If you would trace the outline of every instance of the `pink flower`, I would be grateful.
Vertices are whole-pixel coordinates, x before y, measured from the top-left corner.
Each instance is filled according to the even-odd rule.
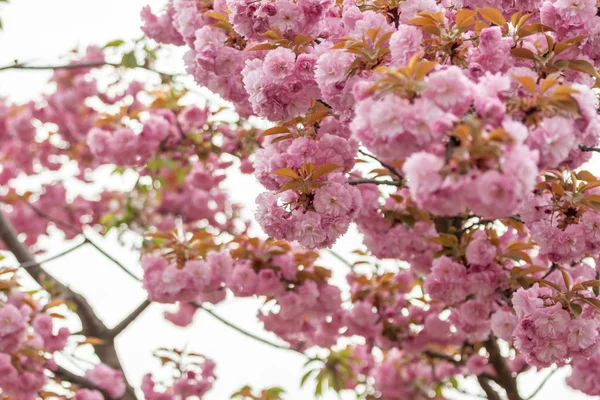
[[[579,25],[584,23],[595,17],[597,10],[595,0],[558,0],[554,3],[554,7],[559,16],[569,25]]]
[[[113,398],[119,398],[124,395],[126,389],[126,385],[123,377],[123,373],[119,370],[113,369],[103,364],[97,364],[92,370],[88,370],[85,375],[85,378],[99,388],[105,391]]]
[[[419,28],[415,26],[403,24],[399,26],[397,31],[393,33],[390,39],[390,49],[392,57],[392,61],[395,65],[402,66],[407,65],[411,57],[421,49],[421,42],[423,39],[423,33]]]
[[[0,308],[0,352],[11,353],[16,351],[25,339],[27,327],[27,323],[25,318],[19,310],[14,306],[10,304],[6,304]]]
[[[435,72],[429,74],[427,78],[427,89],[423,94],[424,97],[429,99],[445,110],[449,110],[455,107],[462,108],[470,102],[471,98],[471,84],[459,67],[452,66],[445,69]]]
[[[497,252],[497,248],[490,242],[485,233],[481,231],[477,231],[473,236],[467,247],[466,252],[467,261],[471,264],[482,265],[486,265],[493,262]]]
[[[264,69],[270,78],[276,80],[282,80],[292,74],[295,69],[296,57],[292,51],[283,47],[279,47],[279,48],[269,51],[264,60]]]
[[[539,286],[536,282],[531,288],[527,289],[520,288],[512,295],[512,303],[518,317],[521,318],[532,313],[537,309],[543,307],[543,300],[539,298],[541,294],[547,294],[549,290],[539,288]]]
[[[312,249],[320,246],[326,239],[326,235],[321,228],[321,218],[319,214],[311,211],[308,211],[304,213],[295,214],[293,220],[293,225],[295,228],[294,239],[307,248]]]
[[[254,294],[258,284],[258,275],[252,268],[248,262],[237,262],[232,273],[227,280],[227,285],[236,296],[250,296]]]
[[[532,315],[536,329],[539,335],[550,338],[556,338],[561,335],[566,331],[571,321],[568,311],[563,310],[561,303],[557,303],[555,306],[538,309],[533,312]]]
[[[180,45],[184,44],[183,38],[177,30],[173,26],[173,16],[174,10],[172,5],[169,5],[166,12],[159,16],[153,14],[149,6],[147,6],[142,9],[141,16],[144,23],[142,29],[147,36],[161,43],[170,43]]]
[[[76,393],[75,394],[75,400],[104,400],[102,393],[96,390],[84,389],[78,389]]]
[[[495,312],[492,316],[491,321],[491,327],[494,334],[498,337],[511,343],[514,329],[515,329],[517,322],[516,316],[510,311],[499,310]]]
[[[590,320],[579,318],[569,322],[567,329],[567,343],[570,349],[576,350],[574,351],[585,349],[597,343],[598,339],[598,323],[594,320]]]
[[[169,321],[176,325],[181,327],[185,327],[191,324],[195,315],[197,308],[193,305],[189,303],[181,302],[177,311],[173,313],[169,312],[165,312],[164,317]]]
[[[352,206],[352,198],[347,188],[347,185],[343,185],[338,183],[332,183],[316,190],[314,200],[314,204],[315,208],[318,213],[336,217],[346,214]]]

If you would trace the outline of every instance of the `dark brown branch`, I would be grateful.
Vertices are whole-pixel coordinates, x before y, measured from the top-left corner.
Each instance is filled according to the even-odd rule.
[[[483,390],[486,394],[488,400],[502,400],[500,396],[493,388],[490,384],[488,379],[484,377],[480,376],[477,377],[477,378],[480,385]]]
[[[401,183],[404,181],[404,176],[401,174],[391,165],[364,151],[359,149],[359,153],[376,161],[391,172],[392,174],[396,176]]]
[[[108,330],[104,324],[95,313],[91,306],[84,297],[74,291],[62,283],[42,268],[25,245],[18,240],[18,235],[14,228],[3,212],[0,209],[0,238],[3,242],[8,250],[11,251],[19,263],[31,265],[25,270],[43,289],[49,281],[55,289],[62,293],[65,299],[73,302],[77,306],[75,311],[81,322],[83,335],[97,337],[102,337]],[[102,343],[94,346],[97,355],[102,362],[113,368],[123,370],[113,343]],[[127,382],[128,390],[123,399],[128,400],[132,400],[136,399],[135,394]]]
[[[579,149],[583,152],[600,152],[600,148],[596,147],[581,145],[579,145]]]
[[[152,302],[147,299],[142,303],[132,312],[126,317],[116,326],[108,332],[107,337],[112,340],[128,327],[132,322],[136,320],[151,303]]]
[[[503,356],[501,355],[500,350],[495,337],[491,335],[484,345],[489,355],[489,362],[493,367],[495,371],[497,379],[496,380],[499,385],[505,389],[507,396],[509,400],[522,400],[522,399],[519,393],[516,379],[508,367]]]
[[[423,353],[430,358],[435,359],[440,359],[457,365],[461,365],[463,363],[462,362],[455,359],[452,356],[445,354],[427,350]]]
[[[72,384],[76,385],[81,388],[96,390],[102,393],[105,399],[111,399],[110,395],[103,390],[99,388],[89,381],[83,377],[75,374],[68,370],[64,368],[59,366],[56,370],[53,371],[55,379],[57,379],[64,382],[68,382]]]
[[[353,180],[350,180],[346,182],[349,184],[355,186],[355,185],[364,184],[386,185],[401,187],[403,186],[403,182],[399,181],[391,180],[393,181],[387,180],[365,179],[357,179]]]

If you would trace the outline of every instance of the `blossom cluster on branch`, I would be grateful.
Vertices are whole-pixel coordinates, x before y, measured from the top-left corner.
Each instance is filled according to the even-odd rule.
[[[40,101],[22,105],[0,102],[0,209],[21,236],[0,229],[5,248],[23,259],[18,240],[36,252],[39,239],[57,229],[68,239],[86,235],[84,230],[134,232],[143,238],[141,265],[149,303],[177,304],[177,311],[164,313],[167,321],[185,328],[197,313],[230,297],[258,297],[264,300],[256,318],[288,346],[271,343],[225,321],[237,330],[270,345],[308,356],[303,383],[314,380],[317,397],[327,390],[354,392],[359,399],[446,399],[460,389],[462,378],[475,377],[488,399],[524,400],[517,377],[526,370],[573,366],[567,384],[593,397],[600,393],[593,374],[600,368],[600,181],[585,164],[599,145],[600,15],[596,0],[273,0],[169,0],[163,13],[142,9],[143,33],[160,44],[186,47],[185,66],[196,82],[232,103],[233,110],[195,105],[186,88],[164,73],[156,84],[126,78],[122,67],[153,70],[156,54],[149,46],[124,53],[121,64],[105,62],[119,42],[91,49],[72,64],[54,69],[54,90]],[[19,400],[51,395],[50,389],[81,400],[131,396],[118,362],[110,365],[99,338],[88,337],[102,362],[82,377],[68,375],[51,357],[78,337],[52,327],[59,314],[50,311],[68,288],[47,286],[35,272],[45,297],[23,292],[15,269],[6,268],[1,276],[0,336],[0,391]],[[216,381],[215,365],[203,355],[162,348],[155,355],[173,374],[164,382],[148,374],[140,385],[145,398],[170,400],[204,396]],[[225,190],[224,179],[237,171],[254,176],[266,190],[258,196],[255,217],[265,235],[257,235]],[[353,251],[345,286],[336,284],[322,254],[354,224],[364,239]],[[123,179],[136,176],[131,190],[101,189],[94,197],[70,190],[67,180],[90,186],[106,170]],[[245,386],[234,397],[275,400],[284,395],[278,387],[256,394]],[[94,75],[110,67],[118,78],[108,85],[99,85]],[[19,182],[42,177],[45,183],[24,191]],[[268,129],[257,128],[256,116],[268,122]],[[80,307],[75,311],[86,325],[86,316]]]

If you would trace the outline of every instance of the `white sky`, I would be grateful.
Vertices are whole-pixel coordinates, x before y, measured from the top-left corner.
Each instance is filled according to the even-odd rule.
[[[268,347],[243,336],[205,314],[199,313],[191,326],[185,329],[178,328],[163,320],[162,313],[167,307],[153,304],[133,325],[118,338],[117,346],[130,382],[136,387],[145,373],[158,370],[159,366],[151,352],[160,347],[184,347],[206,355],[216,361],[218,380],[213,390],[206,396],[206,400],[224,400],[243,385],[250,384],[256,388],[279,386],[287,391],[286,400],[305,400],[314,398],[311,387],[301,390],[299,386],[304,360],[301,356]],[[93,44],[102,45],[113,39],[131,39],[141,37],[139,11],[144,5],[149,4],[158,10],[163,4],[162,0],[13,0],[7,5],[0,5],[0,16],[5,28],[0,33],[0,66],[11,64],[15,59],[40,65],[49,64],[73,48]],[[50,270],[78,291],[86,295],[101,317],[112,326],[144,300],[145,293],[138,284],[93,250],[84,248],[48,265]],[[45,71],[0,71],[0,95],[14,101],[26,101],[39,95],[51,73]],[[275,340],[273,336],[263,331],[255,318],[260,302],[255,300],[233,299],[219,305],[217,311],[220,315],[254,333]],[[253,209],[255,196],[262,189],[250,176],[232,176],[227,183],[233,198]],[[537,397],[541,400],[580,400],[589,398],[566,387],[563,377],[567,375],[566,371],[557,374]],[[115,240],[98,240],[102,246],[126,265],[139,273],[138,254],[119,246]],[[346,254],[355,247],[360,238],[354,229],[334,247],[339,254]],[[547,372],[540,375],[528,374],[520,379],[523,395],[528,396]],[[182,71],[181,54],[175,53],[162,70]],[[337,279],[343,280],[344,266],[332,258],[325,258],[325,264],[334,270]],[[70,246],[59,241],[49,241],[48,246],[57,252]],[[339,398],[331,392],[323,398],[327,400]],[[472,397],[455,395],[452,399],[468,399]],[[354,399],[349,393],[343,399]]]

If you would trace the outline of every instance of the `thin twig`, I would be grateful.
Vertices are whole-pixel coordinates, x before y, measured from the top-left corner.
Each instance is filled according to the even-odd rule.
[[[463,363],[462,362],[455,359],[452,356],[445,354],[427,350],[423,353],[427,356],[433,359],[440,359],[457,365],[461,365]]]
[[[353,266],[350,262],[345,259],[339,254],[331,249],[326,249],[327,252],[336,258],[347,266],[351,268],[353,268]]]
[[[550,268],[541,278],[541,279],[545,279],[555,271],[557,270],[559,264],[553,263]]]
[[[526,400],[530,400],[534,398],[542,389],[550,378],[560,369],[557,368],[553,370],[543,379],[543,380],[537,388],[530,396],[526,398]]]
[[[131,277],[137,281],[138,281],[142,280],[134,274],[121,263],[101,248],[94,242],[90,239],[82,232],[81,233],[81,234],[89,244],[93,246],[96,250],[102,254],[116,265],[127,274]]]
[[[579,145],[579,149],[583,152],[600,152],[600,148],[596,147],[581,145]]]
[[[391,172],[393,174],[402,182],[404,181],[404,176],[401,174],[391,165],[364,151],[359,149],[359,153],[376,161]]]
[[[130,271],[121,263],[109,254],[93,241],[82,231],[76,228],[72,225],[56,218],[41,210],[32,204],[28,202],[25,203],[31,208],[39,215],[45,218],[59,226],[70,231],[75,234],[80,235],[84,238],[85,242],[89,244],[111,261],[127,274],[135,280],[140,281],[140,278],[138,277]]]
[[[460,388],[456,388],[452,387],[452,389],[462,394],[469,396],[487,400],[489,398],[486,396],[484,396],[480,394],[470,392]]]
[[[387,180],[365,179],[354,179],[356,180],[351,180],[347,181],[348,184],[353,185],[366,184],[387,185],[399,187],[403,187],[403,182],[399,181],[392,180],[392,181]]]
[[[308,357],[304,353],[297,349],[283,345],[275,343],[251,333],[236,325],[228,321],[217,314],[213,311],[207,308],[200,304],[196,303],[190,303],[198,308],[203,310],[217,320],[244,335],[262,343],[274,348],[291,351],[302,355]]]
[[[107,333],[107,337],[112,340],[127,328],[132,322],[136,320],[139,315],[151,304],[150,300],[146,299],[133,311],[118,324],[112,329]]]
[[[1,67],[0,66],[0,71],[15,69],[18,70],[65,70],[85,68],[92,68],[106,66],[111,66],[116,68],[123,67],[131,69],[139,68],[147,70],[161,75],[174,77],[183,74],[171,74],[155,70],[147,66],[139,65],[133,68],[119,64],[102,61],[97,61],[95,62],[87,62],[66,64],[54,65],[49,65],[35,66],[17,62],[13,64]]]
[[[44,259],[39,261],[34,261],[34,260],[20,264],[18,268],[28,268],[32,267],[36,265],[41,265],[57,259],[66,255],[83,246],[87,244],[88,242],[84,240],[84,241],[76,245],[57,254]]]

